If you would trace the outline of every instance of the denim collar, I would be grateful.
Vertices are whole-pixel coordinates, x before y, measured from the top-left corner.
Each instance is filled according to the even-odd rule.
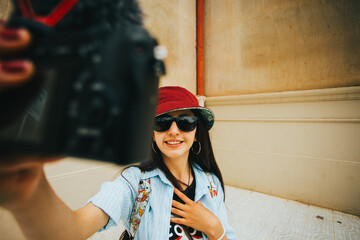
[[[158,176],[161,180],[162,182],[171,186],[172,186],[172,185],[168,179],[166,177],[164,173],[165,172],[163,172],[158,168],[153,169],[155,170],[148,171],[144,173],[141,177],[141,179],[145,179],[152,178]]]
[[[210,184],[206,175],[206,174],[201,168],[198,164],[194,163],[193,162],[192,167],[196,180],[195,201],[196,202],[205,194],[209,192]],[[156,169],[144,173],[141,177],[141,179],[145,179],[152,178],[158,176],[162,182],[172,187],[173,188],[172,184],[170,182],[166,177],[165,175],[160,169],[156,168]]]

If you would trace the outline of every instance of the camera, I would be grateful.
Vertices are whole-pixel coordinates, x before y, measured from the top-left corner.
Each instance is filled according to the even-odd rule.
[[[28,58],[35,62],[36,72],[31,80],[21,86],[0,92],[0,154],[33,154],[71,156],[113,162],[122,165],[146,160],[150,157],[152,133],[159,77],[165,73],[164,62],[156,56],[157,42],[140,24],[126,23],[121,8],[121,1],[109,0],[85,0],[41,1],[13,0],[14,10],[8,25],[27,28],[32,33],[33,41],[29,49],[17,57]]]

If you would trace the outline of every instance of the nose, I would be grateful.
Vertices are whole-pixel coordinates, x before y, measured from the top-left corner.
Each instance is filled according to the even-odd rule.
[[[173,121],[168,131],[168,134],[171,135],[178,135],[180,131],[177,126],[176,122],[174,121]]]

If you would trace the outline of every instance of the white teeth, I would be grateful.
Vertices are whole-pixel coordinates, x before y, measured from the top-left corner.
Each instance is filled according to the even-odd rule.
[[[173,145],[181,143],[180,141],[167,141],[168,144]]]

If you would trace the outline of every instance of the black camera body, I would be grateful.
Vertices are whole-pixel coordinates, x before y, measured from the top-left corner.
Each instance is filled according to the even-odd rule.
[[[1,92],[0,121],[0,154],[32,154],[72,156],[114,162],[122,165],[146,160],[150,156],[153,125],[159,77],[164,73],[164,66],[162,61],[154,57],[154,49],[158,44],[141,25],[124,24],[108,18],[109,14],[105,14],[102,20],[98,15],[95,22],[89,15],[89,9],[100,11],[111,11],[111,0],[102,0],[95,4],[93,0],[79,1],[67,14],[57,27],[49,26],[33,19],[24,18],[24,14],[14,0],[17,7],[10,20],[11,25],[24,27],[30,30],[34,39],[33,43],[29,49],[22,57],[28,57],[34,62],[37,70],[31,81],[23,86]],[[79,24],[79,18],[89,20]]]

